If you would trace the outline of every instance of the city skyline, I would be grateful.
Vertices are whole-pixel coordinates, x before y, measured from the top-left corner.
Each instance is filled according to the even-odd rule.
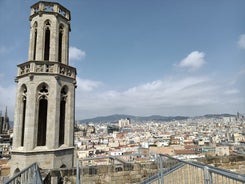
[[[245,27],[244,23],[245,13],[243,9],[245,2],[241,1],[232,2],[228,1],[187,1],[183,2],[158,0],[151,2],[145,0],[125,1],[79,1],[72,0],[68,2],[63,0],[60,3],[71,11],[70,54],[70,65],[77,68],[78,75],[77,80],[78,86],[76,90],[76,119],[83,119],[112,114],[151,115],[155,114],[164,115],[181,115],[192,116],[213,113],[228,113],[245,112],[244,84],[245,72],[245,65],[243,60],[245,55]],[[0,4],[0,21],[2,28],[0,38],[0,55],[2,63],[0,70],[0,110],[4,110],[7,105],[11,121],[13,118],[16,91],[14,79],[17,72],[17,65],[27,60],[29,41],[29,24],[30,6],[38,1],[25,1],[2,0]]]

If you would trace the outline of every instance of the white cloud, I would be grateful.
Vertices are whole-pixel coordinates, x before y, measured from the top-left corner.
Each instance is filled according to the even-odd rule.
[[[72,45],[69,49],[69,59],[72,60],[80,60],[85,58],[86,56],[86,52],[75,47],[72,47]]]
[[[237,94],[241,92],[237,89],[228,89],[230,90],[226,90],[224,93],[224,94],[229,95]]]
[[[205,56],[206,55],[202,52],[196,51],[194,51],[192,52],[178,64],[176,65],[182,68],[186,68],[190,71],[195,71],[199,69],[205,62],[204,58]]]
[[[77,78],[78,90],[82,92],[82,91],[87,92],[93,91],[94,89],[100,87],[98,86],[102,85],[102,83],[98,81],[94,81],[86,79],[82,79],[78,77]]]
[[[76,90],[76,119],[84,119],[90,117],[94,117],[102,115],[119,114],[146,115],[158,114],[161,115],[198,115],[208,113],[236,112],[245,108],[244,96],[242,97],[243,92],[238,88],[232,88],[224,82],[218,82],[211,78],[206,76],[192,77],[170,77],[172,76],[160,80],[156,80],[140,85],[135,86],[121,91],[110,89],[104,89],[105,85],[101,82],[77,77],[78,86]],[[14,85],[2,87],[0,82],[0,110],[4,111],[6,106],[8,106],[10,117],[13,117],[14,112],[15,96],[16,89]]]
[[[241,34],[243,35],[240,35],[238,42],[238,46],[243,49],[245,49],[245,34]]]
[[[228,83],[231,85],[235,85],[240,82],[241,83],[245,83],[243,82],[244,80],[245,72],[245,68],[243,68],[238,72],[237,72],[233,79]]]
[[[227,86],[226,83],[218,82],[211,78],[204,76],[198,77],[182,77],[184,78],[169,77],[162,80],[158,80],[133,87],[123,91],[111,90],[102,91],[98,85],[96,89],[87,93],[80,93],[77,91],[78,100],[76,103],[76,118],[81,119],[103,115],[116,114],[150,115],[154,114],[167,115],[196,115],[208,113],[215,113],[230,112],[233,107],[235,112],[244,107],[243,101],[238,90],[229,90],[230,86]]]
[[[124,94],[128,97],[134,97],[137,99],[141,99],[145,101],[149,100],[149,103],[153,103],[152,105],[155,103],[169,106],[176,105],[182,105],[183,101],[188,101],[188,100],[205,94],[207,95],[209,90],[214,90],[215,88],[216,87],[210,85],[208,86],[204,86],[208,83],[209,79],[204,77],[196,78],[189,77],[189,78],[178,79],[174,78],[168,78],[161,81],[156,81],[135,87],[128,90],[123,93]],[[194,103],[196,102],[191,102]]]

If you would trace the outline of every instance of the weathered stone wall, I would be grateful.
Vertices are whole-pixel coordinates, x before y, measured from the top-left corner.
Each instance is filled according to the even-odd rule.
[[[94,170],[91,170],[91,166],[90,168],[88,167],[84,168],[81,172],[81,179],[83,183],[90,184],[94,183],[98,184],[101,183],[106,184],[104,183],[117,184],[136,183],[140,182],[147,178],[156,174],[157,172],[157,165],[154,163],[143,163],[145,164],[136,163],[136,164],[129,165],[131,164],[125,165],[121,164],[112,166],[98,166],[94,167]],[[97,171],[97,174],[91,172],[96,171]]]
[[[87,166],[83,166],[82,169],[80,167],[80,183],[87,184],[122,184],[139,183],[157,174],[159,168],[156,163],[152,162],[146,163],[122,164],[107,165]],[[188,183],[192,184],[193,183],[204,183],[205,179],[210,179],[205,177],[204,170],[191,165],[183,165],[168,172],[170,173],[163,177],[164,183],[173,183],[177,184]],[[234,172],[240,173],[244,167],[245,164],[244,157],[215,157],[205,158],[200,161],[206,164],[210,164],[218,166],[222,166],[222,168],[227,169],[225,166],[229,166],[230,171],[231,166],[238,169]],[[50,175],[54,178],[56,177],[55,181],[60,182],[66,184],[76,183],[76,170],[75,168],[71,170],[66,170],[52,171]],[[213,173],[212,178],[215,183],[221,184],[229,182],[229,179],[218,174]],[[152,183],[157,184],[162,179],[160,178]],[[168,165],[174,165],[177,163],[168,163]],[[167,163],[163,163],[164,169],[166,164]],[[242,182],[234,181],[238,184]]]
[[[207,157],[199,159],[197,160],[200,162],[211,165],[215,167],[216,167],[228,170],[242,174],[245,174],[245,156],[228,156],[224,157]]]
[[[128,164],[126,165],[120,164],[112,166],[112,165],[89,166],[83,167],[80,171],[80,183],[87,184],[121,184],[134,183],[138,183],[156,174],[157,172],[157,165],[154,163],[145,163],[143,164],[138,163],[134,164]],[[75,169],[65,170],[52,170],[50,173],[51,180],[54,181],[61,182],[65,184],[76,183],[76,169],[74,168]]]

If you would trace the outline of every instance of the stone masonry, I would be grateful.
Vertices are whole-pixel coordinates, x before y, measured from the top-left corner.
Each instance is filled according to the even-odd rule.
[[[73,145],[75,114],[74,115],[75,101],[76,75],[76,69],[69,65],[69,43],[70,21],[70,11],[58,3],[40,1],[31,7],[30,24],[30,37],[28,61],[19,65],[16,80],[17,85],[16,98],[16,105],[14,119],[14,127],[13,146],[11,162],[11,175],[23,169],[36,161],[41,169],[73,168],[74,149]]]

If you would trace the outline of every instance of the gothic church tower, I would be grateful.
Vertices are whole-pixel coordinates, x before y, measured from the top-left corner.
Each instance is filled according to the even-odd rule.
[[[11,162],[11,174],[23,169],[36,161],[41,169],[56,169],[65,167],[69,168],[73,167],[73,159],[74,149],[73,144],[75,113],[74,115],[75,99],[76,75],[76,69],[69,65],[69,48],[70,16],[70,11],[58,3],[41,1],[31,6],[30,25],[30,37],[28,61],[18,65],[18,71],[16,79],[17,86],[16,97],[16,102],[14,120],[14,127],[13,146]]]

